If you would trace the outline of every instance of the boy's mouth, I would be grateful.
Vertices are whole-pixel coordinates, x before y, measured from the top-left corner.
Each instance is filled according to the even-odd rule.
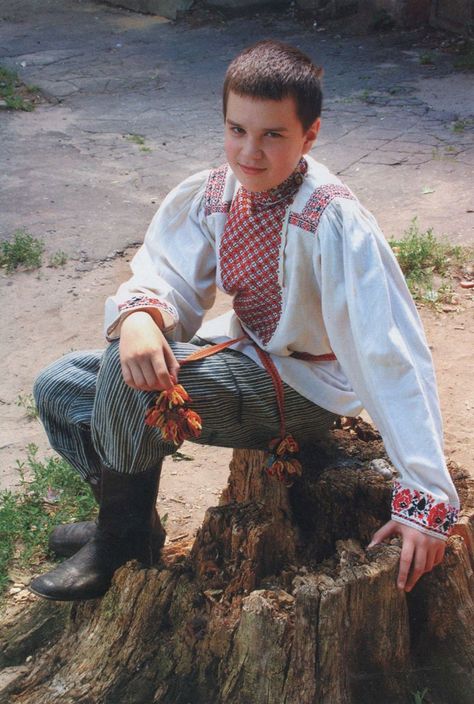
[[[250,175],[258,175],[265,171],[265,168],[260,168],[243,165],[244,164],[239,164],[239,166],[245,174]]]

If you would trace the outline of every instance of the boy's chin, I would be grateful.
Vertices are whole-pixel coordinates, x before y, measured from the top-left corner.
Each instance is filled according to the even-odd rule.
[[[279,183],[273,181],[263,174],[247,174],[240,168],[232,169],[232,170],[237,179],[248,192],[257,193],[268,191],[280,185]]]

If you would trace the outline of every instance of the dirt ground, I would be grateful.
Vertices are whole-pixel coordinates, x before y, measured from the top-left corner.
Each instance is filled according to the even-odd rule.
[[[62,269],[45,267],[35,272],[19,272],[7,277],[3,274],[3,330],[7,332],[1,344],[5,352],[1,360],[2,389],[0,398],[2,423],[0,453],[3,470],[2,486],[12,485],[16,480],[15,462],[24,461],[28,444],[33,443],[39,446],[39,457],[45,457],[50,451],[40,422],[27,419],[24,407],[18,405],[19,396],[26,397],[30,394],[34,377],[41,368],[61,354],[78,349],[102,347],[102,302],[108,294],[114,292],[118,282],[127,278],[128,262],[134,250],[130,249],[117,258],[103,261],[91,267],[85,262],[70,262]],[[437,370],[441,403],[444,418],[447,458],[465,467],[472,467],[474,440],[472,432],[474,361],[474,331],[473,327],[474,297],[472,291],[457,287],[458,306],[446,306],[446,311],[436,312],[422,306],[421,313]],[[170,540],[193,535],[201,523],[206,508],[216,504],[220,493],[226,482],[232,450],[202,446],[185,443],[180,452],[193,459],[174,460],[170,458],[166,461],[159,496],[160,514],[168,514],[167,528]],[[229,305],[228,299],[220,295],[210,315],[217,315]]]
[[[416,214],[423,230],[429,227],[458,244],[473,245],[472,173],[474,164],[472,74],[453,69],[452,39],[432,32],[406,32],[377,36],[345,36],[343,22],[337,27],[302,25],[288,15],[276,13],[197,26],[184,22],[173,23],[86,0],[4,0],[0,5],[0,63],[17,72],[28,85],[36,85],[48,99],[32,113],[0,112],[0,235],[3,240],[20,227],[45,240],[48,254],[64,249],[69,259],[64,267],[0,275],[3,333],[0,343],[0,489],[18,484],[17,462],[25,462],[28,443],[37,444],[40,459],[51,452],[39,421],[28,419],[21,401],[28,402],[35,376],[48,363],[71,350],[103,347],[102,303],[127,276],[127,264],[154,211],[168,190],[193,172],[222,163],[220,100],[219,89],[226,65],[241,47],[269,35],[295,44],[325,64],[325,108],[315,156],[340,177],[374,213],[387,236],[400,237]],[[448,458],[473,471],[474,292],[456,285],[458,303],[436,313],[424,307],[421,312],[437,370]],[[207,507],[215,504],[227,478],[231,451],[186,444],[181,451],[193,460],[166,460],[159,497],[160,513],[167,514],[170,539],[194,534]],[[220,296],[211,315],[220,313],[230,302]],[[141,147],[130,138],[142,135]]]

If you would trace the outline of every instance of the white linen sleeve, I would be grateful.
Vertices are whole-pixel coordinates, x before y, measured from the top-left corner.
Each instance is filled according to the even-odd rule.
[[[388,454],[398,473],[398,478],[394,483],[392,502],[392,518],[430,535],[445,540],[457,518],[459,502],[454,485],[447,469],[443,451],[442,426],[433,364],[419,316],[395,258],[372,216],[355,201],[336,199],[326,209],[321,219],[315,246],[315,272],[321,287],[323,317],[333,351],[359,398],[380,431]]]
[[[137,310],[159,311],[164,332],[174,340],[188,341],[200,326],[205,311],[212,307],[215,297],[215,274],[216,264],[214,240],[207,226],[204,211],[204,195],[209,171],[205,171],[189,178],[170,192],[155,215],[147,231],[144,242],[131,262],[132,277],[120,286],[115,296],[109,297],[105,305],[105,334],[109,341],[119,337],[121,324],[126,316]]]

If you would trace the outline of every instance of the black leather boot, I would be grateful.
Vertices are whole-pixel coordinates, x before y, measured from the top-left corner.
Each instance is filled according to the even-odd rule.
[[[53,530],[49,538],[48,547],[50,551],[61,557],[69,557],[73,555],[87,543],[96,534],[97,523],[94,521],[84,521],[75,523],[60,525]],[[91,478],[88,483],[95,498],[98,504],[100,504],[101,480],[96,478]]]
[[[80,550],[87,542],[95,536],[97,528],[97,522],[93,521],[85,521],[68,524],[58,525],[52,532],[49,538],[48,545],[50,551],[61,557],[70,557]],[[166,532],[161,523],[159,515],[155,508],[152,520],[152,545],[153,561],[157,561],[166,539]],[[88,482],[91,488],[92,492],[98,503],[100,503],[100,481],[94,478]]]
[[[48,599],[64,601],[99,598],[108,590],[115,570],[129,560],[135,559],[147,566],[152,565],[152,550],[151,546],[152,526],[161,467],[136,475],[125,475],[106,469],[102,470],[100,510],[94,537],[73,556],[51,571],[32,580],[29,588],[33,593]]]

